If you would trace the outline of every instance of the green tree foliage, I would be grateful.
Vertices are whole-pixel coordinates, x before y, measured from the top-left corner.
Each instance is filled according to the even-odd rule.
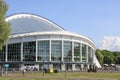
[[[114,57],[112,52],[107,50],[102,50],[102,53],[104,57],[103,62],[104,60],[104,64],[109,64],[114,63]]]
[[[0,50],[1,50],[3,45],[5,44],[9,37],[10,31],[10,24],[9,23],[5,21],[5,16],[6,12],[8,9],[7,4],[2,0],[0,0]]]
[[[115,64],[120,64],[120,52],[113,52]]]
[[[100,63],[101,64],[103,64],[103,61],[104,57],[101,50],[99,49],[97,49],[96,52],[96,56],[98,60]]]
[[[96,53],[97,58],[101,65],[106,64],[120,64],[120,52],[113,52],[106,50],[102,50],[98,49],[97,48]]]

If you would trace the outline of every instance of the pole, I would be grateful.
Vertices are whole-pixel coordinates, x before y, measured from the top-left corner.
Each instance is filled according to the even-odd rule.
[[[44,59],[43,62],[43,77],[44,75],[44,71],[45,73],[44,66]]]
[[[67,77],[67,62],[65,65],[66,68],[65,69],[65,77]]]
[[[5,75],[3,73],[3,63],[2,65],[2,69],[1,76]]]
[[[65,63],[65,77],[67,77],[67,60]]]

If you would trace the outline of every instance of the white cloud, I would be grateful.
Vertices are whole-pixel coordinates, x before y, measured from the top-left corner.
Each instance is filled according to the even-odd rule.
[[[104,36],[103,40],[102,41],[100,49],[104,49],[114,51],[120,51],[120,37],[118,36]]]

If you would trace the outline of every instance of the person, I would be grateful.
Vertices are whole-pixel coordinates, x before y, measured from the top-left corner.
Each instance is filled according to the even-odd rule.
[[[24,76],[26,72],[26,71],[24,68],[22,72],[23,74]]]

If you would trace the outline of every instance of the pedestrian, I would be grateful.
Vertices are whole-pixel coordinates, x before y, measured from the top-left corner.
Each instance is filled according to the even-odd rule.
[[[24,68],[22,72],[24,77],[24,74],[25,76],[26,71]]]

